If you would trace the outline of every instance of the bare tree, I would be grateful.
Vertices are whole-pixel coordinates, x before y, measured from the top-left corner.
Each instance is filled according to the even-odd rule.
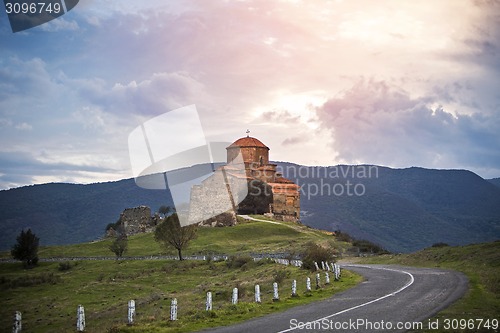
[[[110,250],[114,253],[115,253],[116,257],[117,260],[123,256],[123,255],[126,251],[128,247],[128,239],[126,235],[125,234],[121,234],[116,237],[109,247]]]
[[[155,240],[163,245],[167,249],[171,247],[175,248],[178,252],[179,260],[183,260],[182,254],[182,250],[187,247],[190,241],[196,237],[197,225],[190,225],[182,227],[176,213],[175,213],[165,218],[165,220],[158,225],[155,231]]]

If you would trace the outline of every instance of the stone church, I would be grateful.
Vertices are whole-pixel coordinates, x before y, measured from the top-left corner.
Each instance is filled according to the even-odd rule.
[[[278,220],[298,222],[300,217],[300,197],[299,186],[290,180],[284,178],[282,174],[277,171],[277,165],[269,163],[269,148],[259,140],[248,135],[237,140],[227,147],[227,164],[217,169],[213,175],[203,181],[201,185],[194,186],[191,191],[190,221],[203,221],[201,225],[231,225],[237,222],[234,214],[265,214]],[[245,194],[239,197],[237,192]],[[205,216],[213,216],[206,220]]]

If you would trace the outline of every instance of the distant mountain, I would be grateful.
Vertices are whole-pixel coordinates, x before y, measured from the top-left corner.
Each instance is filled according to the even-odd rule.
[[[495,178],[491,179],[488,179],[489,182],[499,187],[500,187],[500,178]]]
[[[370,165],[350,166],[344,165],[325,168],[298,166],[286,163],[279,165],[287,177],[303,184],[301,196],[301,206],[304,212],[302,222],[308,225],[329,230],[339,229],[357,237],[369,239],[395,252],[409,252],[440,242],[457,245],[489,241],[500,239],[500,188],[469,171],[463,170],[436,170],[419,168],[395,169]],[[316,189],[323,189],[319,194],[314,196]],[[295,173],[294,168],[302,170],[301,174]],[[347,194],[349,187],[352,195]],[[358,191],[354,193],[356,186]]]
[[[31,228],[40,238],[41,245],[71,244],[95,240],[103,235],[106,224],[118,221],[121,212],[126,208],[134,207],[144,204],[150,206],[154,212],[162,205],[172,205],[169,191],[163,190],[148,190],[138,187],[135,183],[133,178],[119,181],[85,185],[75,184],[56,183],[28,186],[7,190],[0,191],[0,250],[10,249],[15,242],[16,237],[23,228]]]
[[[278,168],[285,176],[301,185],[301,195],[302,223],[316,228],[345,231],[356,237],[371,240],[394,252],[407,252],[423,248],[438,242],[445,242],[451,245],[459,245],[500,239],[500,188],[469,171],[461,170],[437,170],[418,168],[396,169],[377,166],[358,166],[310,167],[278,162]],[[154,212],[163,204],[173,205],[168,190],[148,190],[138,187],[132,178],[119,181],[86,185],[70,184],[45,184],[0,191],[0,249],[5,250],[12,246],[21,229],[29,227],[40,237],[42,245],[64,244],[90,241],[102,236],[106,225],[117,220],[123,209],[143,205],[150,206]]]

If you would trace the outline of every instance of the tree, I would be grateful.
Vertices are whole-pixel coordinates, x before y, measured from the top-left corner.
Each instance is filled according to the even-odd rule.
[[[128,247],[128,239],[126,235],[122,234],[123,235],[118,235],[108,248],[116,255],[116,259],[121,258],[122,256],[126,251]]]
[[[24,267],[29,268],[36,266],[38,262],[38,254],[39,238],[29,229],[26,231],[23,229],[17,237],[17,243],[12,247],[11,254],[13,258],[22,261]]]
[[[158,213],[159,213],[163,215],[163,217],[166,217],[169,213],[174,211],[175,210],[170,207],[170,206],[163,205],[159,207]]]
[[[156,241],[162,244],[167,249],[171,247],[175,248],[178,252],[179,260],[183,260],[182,254],[182,250],[187,247],[189,242],[196,237],[197,225],[181,226],[176,212],[168,217],[162,222],[156,228],[154,237]]]

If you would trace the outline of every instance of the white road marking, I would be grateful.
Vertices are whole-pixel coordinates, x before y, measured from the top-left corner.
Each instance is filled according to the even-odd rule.
[[[408,282],[402,287],[395,291],[391,293],[370,301],[338,312],[309,322],[307,323],[312,323],[322,321],[344,313],[357,309],[384,299],[395,295],[404,290],[410,286],[414,283],[414,276],[410,273],[402,270],[392,269],[380,267],[372,267],[361,265],[346,265],[344,266],[357,267],[385,270],[397,272],[407,274],[410,278],[409,282]],[[295,328],[291,328],[277,332],[278,333],[290,332],[300,328],[295,326]]]

